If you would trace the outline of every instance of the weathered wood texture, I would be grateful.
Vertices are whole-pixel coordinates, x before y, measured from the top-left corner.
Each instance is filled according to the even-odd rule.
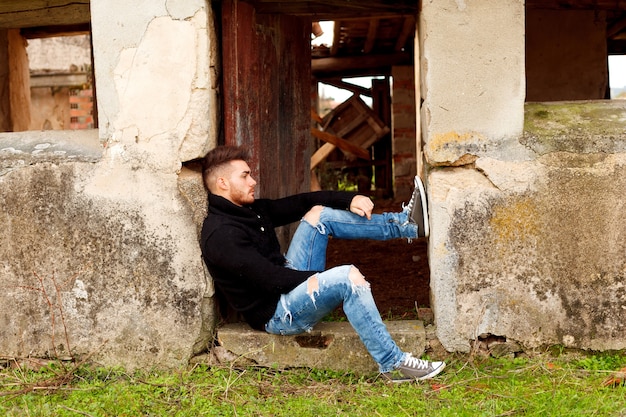
[[[43,26],[48,26],[71,25],[90,22],[90,0],[28,0],[24,1],[6,0],[0,0],[0,28],[21,28]]]
[[[224,115],[224,140],[226,144],[246,145],[253,151],[251,167],[258,182],[257,190],[260,197],[277,197],[308,190],[310,186],[309,162],[310,122],[310,22],[293,16],[257,14],[252,4],[234,0],[227,0],[222,3]]]
[[[527,8],[546,9],[581,9],[604,10],[626,10],[626,0],[526,0],[525,4]]]
[[[339,16],[346,16],[350,17],[361,16],[384,16],[392,14],[411,14],[417,11],[419,4],[417,0],[384,1],[378,0],[362,0],[356,1],[334,0],[315,1],[307,0],[247,0],[254,5],[259,13],[276,13],[310,17],[319,20],[331,20],[335,19]]]
[[[7,132],[11,130],[12,126],[11,122],[10,109],[9,86],[9,73],[8,50],[8,31],[6,30],[0,29],[0,132]]]
[[[375,186],[377,190],[384,190],[384,196],[387,197],[394,195],[394,186],[392,154],[392,137],[391,132],[389,132],[373,145],[372,152],[375,161],[378,162],[374,167],[374,176]],[[391,113],[391,101],[389,76],[382,79],[376,79],[372,80],[372,103],[374,112],[386,126],[392,126]]]
[[[9,81],[9,91],[11,115],[12,131],[25,131],[29,129],[30,121],[30,109],[31,107],[29,62],[26,50],[27,43],[16,28],[8,31]]]

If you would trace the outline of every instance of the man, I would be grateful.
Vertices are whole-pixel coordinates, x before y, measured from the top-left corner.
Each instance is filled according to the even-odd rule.
[[[326,191],[299,194],[276,200],[255,198],[255,182],[247,162],[249,158],[244,148],[229,146],[219,146],[208,153],[203,161],[203,180],[209,192],[209,213],[203,224],[201,246],[204,259],[218,291],[233,309],[242,314],[252,328],[273,334],[292,335],[309,331],[329,313],[342,304],[344,312],[384,376],[393,381],[403,381],[432,378],[444,369],[446,363],[421,360],[401,351],[389,334],[374,303],[369,284],[354,265],[345,265],[325,270],[327,242],[330,236],[341,239],[359,239],[364,238],[382,240],[401,238],[411,239],[428,235],[428,221],[424,188],[418,176],[415,180],[416,188],[409,204],[399,213],[372,214],[373,203],[369,197],[353,193]],[[301,220],[286,255],[282,255],[274,228]]]

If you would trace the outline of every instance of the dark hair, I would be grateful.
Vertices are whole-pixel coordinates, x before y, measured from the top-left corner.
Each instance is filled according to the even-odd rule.
[[[247,162],[250,158],[248,150],[243,146],[237,146],[224,145],[216,147],[207,153],[207,155],[203,158],[202,163],[203,182],[204,182],[206,188],[209,189],[207,181],[210,175],[214,173],[215,171],[231,161],[240,160]]]

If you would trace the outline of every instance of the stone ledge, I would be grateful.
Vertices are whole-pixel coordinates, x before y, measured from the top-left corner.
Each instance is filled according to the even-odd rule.
[[[91,162],[97,162],[102,158],[103,147],[99,139],[97,129],[84,130],[40,131],[8,132],[0,133],[0,162],[4,165],[16,160],[23,165],[39,162],[63,162],[68,161]]]
[[[284,368],[295,367],[307,367],[340,371],[351,371],[359,374],[378,372],[378,367],[364,347],[358,336],[348,322],[326,322],[318,324],[310,333],[292,336],[279,336],[253,330],[247,324],[239,323],[226,325],[218,329],[218,339],[223,349],[231,352],[237,356],[245,358],[261,366]],[[426,336],[422,321],[406,321],[390,321],[385,323],[392,337],[401,349],[413,353],[417,358],[425,352]]]

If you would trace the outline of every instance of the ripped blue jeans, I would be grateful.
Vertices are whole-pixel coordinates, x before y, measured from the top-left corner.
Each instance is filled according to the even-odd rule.
[[[406,355],[391,338],[375,304],[369,285],[365,280],[352,281],[350,277],[351,265],[343,265],[316,274],[290,292],[282,295],[274,315],[265,326],[267,332],[273,334],[292,335],[309,331],[328,314],[342,304],[344,313],[364,344],[369,353],[379,366],[380,372],[387,372],[398,367]],[[407,212],[374,214],[370,220],[347,211],[325,208],[321,211],[319,223],[314,226],[303,220],[295,233],[286,256],[289,267],[299,270],[324,270],[326,261],[326,252],[329,236],[345,239],[368,239],[383,240],[399,238],[417,238],[417,227],[411,223],[407,223]]]

